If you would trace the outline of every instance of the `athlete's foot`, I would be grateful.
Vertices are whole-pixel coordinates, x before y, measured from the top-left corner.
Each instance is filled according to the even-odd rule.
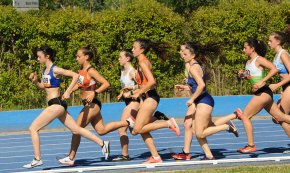
[[[174,118],[170,118],[170,120],[168,120],[169,128],[171,130],[175,132],[177,136],[180,136],[180,131],[179,127]]]
[[[215,160],[215,158],[213,156],[209,157],[205,155],[201,160]]]
[[[236,119],[242,120],[241,119],[243,113],[240,108],[237,108],[234,112],[235,116],[236,114]]]
[[[180,153],[175,153],[171,155],[173,159],[174,158],[176,160],[190,160],[191,158],[190,153],[186,153],[183,151]]]
[[[110,142],[108,141],[104,141],[103,144],[102,148],[102,152],[105,156],[105,160],[107,160],[109,158],[110,154]]]
[[[163,113],[159,111],[156,111],[153,116],[158,120],[169,120],[169,118]]]
[[[66,157],[59,159],[58,160],[59,163],[70,166],[74,166],[74,164],[75,160],[73,160],[75,159],[71,160],[68,155],[67,157]]]
[[[39,166],[41,166],[43,163],[41,159],[40,160],[36,160],[35,158],[28,164],[22,166],[25,168],[29,168],[27,169],[33,168]]]
[[[239,133],[238,130],[231,120],[230,120],[225,124],[229,125],[229,129],[227,130],[229,133],[233,133],[236,137],[239,137]]]
[[[256,146],[254,145],[250,146],[252,145],[248,145],[243,148],[236,150],[239,152],[244,154],[251,153],[256,151]]]
[[[122,155],[118,156],[113,159],[111,160],[115,162],[129,161],[130,161],[130,157],[128,156],[127,156]]]
[[[129,127],[133,129],[135,124],[135,120],[136,121],[134,117],[130,115],[129,118],[126,119],[126,120],[128,123]]]
[[[160,156],[158,158],[154,158],[152,155],[151,157],[147,158],[145,162],[143,162],[143,164],[147,164],[158,163],[162,163],[163,161]]]

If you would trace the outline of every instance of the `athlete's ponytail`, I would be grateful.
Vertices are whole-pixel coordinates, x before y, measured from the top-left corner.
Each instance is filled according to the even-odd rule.
[[[166,49],[173,47],[167,43],[163,42],[152,42],[151,40],[147,39],[138,39],[134,42],[138,42],[139,43],[141,48],[144,49],[143,54],[145,54],[145,55],[151,50],[159,57],[163,60],[165,60],[167,57],[167,51]]]
[[[267,45],[262,41],[258,41],[258,40],[254,38],[251,38],[246,41],[246,44],[247,42],[250,47],[255,49],[256,53],[260,56],[264,57],[266,55],[267,49]]]
[[[96,55],[95,50],[91,45],[90,45],[83,47],[78,50],[81,50],[82,51],[84,55],[88,56],[90,61],[93,60],[94,60],[95,65],[97,66],[99,62],[98,58],[94,55]]]
[[[207,62],[206,55],[211,54],[209,53],[214,53],[218,54],[219,52],[218,46],[216,44],[212,44],[202,45],[197,43],[191,42],[185,42],[181,45],[184,45],[191,53],[195,55],[195,59],[198,63],[203,64],[205,65]]]
[[[56,54],[55,49],[54,51],[51,47],[47,46],[42,46],[36,51],[40,51],[43,52],[45,56],[49,56],[49,58],[53,63],[55,60],[55,56]]]

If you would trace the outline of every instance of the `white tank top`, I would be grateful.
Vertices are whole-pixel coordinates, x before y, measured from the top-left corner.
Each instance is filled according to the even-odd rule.
[[[134,86],[135,84],[134,80],[131,79],[130,74],[131,70],[133,70],[133,68],[130,68],[126,74],[124,76],[124,71],[121,71],[121,79],[120,77],[121,86],[122,88]]]
[[[250,83],[253,84],[254,84],[262,80],[264,77],[265,76],[263,68],[258,68],[255,64],[255,63],[259,56],[256,56],[253,61],[249,64],[247,63],[245,68],[246,70],[246,76]]]

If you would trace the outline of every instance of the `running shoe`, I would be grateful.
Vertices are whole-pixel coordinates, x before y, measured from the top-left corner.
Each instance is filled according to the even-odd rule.
[[[104,143],[102,147],[102,152],[105,156],[105,160],[108,160],[110,153],[110,142],[108,141],[104,141]]]
[[[214,160],[216,159],[212,156],[213,157],[207,157],[206,155],[200,160]]]
[[[175,153],[171,155],[173,159],[174,158],[176,160],[191,160],[191,158],[190,153],[186,153],[183,151],[180,153]]]
[[[36,160],[35,157],[30,163],[23,166],[24,168],[28,168],[28,169],[43,165],[43,163],[41,159],[40,160]]]
[[[158,120],[169,120],[169,118],[163,113],[159,111],[157,111],[154,113],[154,117]]]
[[[115,162],[129,161],[130,161],[130,157],[128,156],[127,156],[122,155],[118,156],[113,159],[111,160]]]
[[[240,108],[237,108],[234,112],[235,116],[236,114],[236,119],[242,120],[241,119],[243,113]]]
[[[136,121],[134,117],[130,115],[129,118],[126,119],[127,123],[128,121],[129,127],[133,129],[135,124],[135,120]]]
[[[72,161],[69,157],[69,156],[66,157],[58,159],[58,162],[62,164],[70,166],[74,166],[74,164],[75,160],[73,159]]]
[[[156,163],[162,163],[163,161],[160,156],[158,159],[155,159],[155,158],[151,156],[152,157],[147,158],[145,162],[143,162],[143,164],[147,164]]]
[[[170,125],[169,128],[171,130],[175,132],[177,136],[180,136],[180,131],[179,127],[174,118],[170,118],[170,120],[168,120]]]
[[[237,150],[237,152],[244,153],[244,154],[251,153],[256,151],[256,146],[255,145],[253,146],[248,145],[243,148]]]
[[[230,120],[225,124],[229,125],[229,129],[227,130],[229,133],[233,133],[236,137],[239,137],[239,133],[238,130],[231,120]]]

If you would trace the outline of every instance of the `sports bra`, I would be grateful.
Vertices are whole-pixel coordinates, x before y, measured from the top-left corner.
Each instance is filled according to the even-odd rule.
[[[77,83],[81,89],[86,89],[90,88],[91,90],[95,90],[96,86],[96,82],[95,80],[91,78],[89,81],[88,77],[88,73],[89,69],[94,68],[91,66],[89,67],[85,70],[79,70],[79,75],[80,75],[77,81]]]
[[[133,69],[132,66],[124,76],[124,71],[121,71],[121,75],[120,79],[121,85],[122,88],[134,86],[135,84],[134,80],[131,79],[130,74],[130,73]]]
[[[262,80],[265,76],[265,70],[261,68],[258,68],[255,64],[255,63],[259,56],[256,56],[253,61],[249,64],[247,63],[245,68],[246,70],[246,72],[245,76],[249,81],[252,85]]]
[[[284,50],[283,48],[277,55],[276,53],[275,59],[274,57],[273,63],[276,67],[278,69],[278,73],[281,74],[287,74],[289,73],[285,65],[283,64],[281,64],[281,55]]]
[[[189,72],[187,72],[188,74],[187,84],[191,86],[191,90],[193,94],[196,90],[198,85],[195,79],[189,75]],[[200,65],[202,69],[203,73],[205,73],[205,71],[204,66],[197,62],[194,63],[190,66],[192,66],[196,64]],[[203,78],[204,83],[206,83],[206,75],[204,74],[202,78]],[[206,89],[205,87],[203,91],[207,90]]]
[[[45,88],[55,88],[60,87],[60,78],[57,78],[54,76],[53,69],[55,66],[53,63],[52,66],[51,66],[48,74],[45,74],[46,66],[44,69],[42,73],[42,83],[43,83]]]

